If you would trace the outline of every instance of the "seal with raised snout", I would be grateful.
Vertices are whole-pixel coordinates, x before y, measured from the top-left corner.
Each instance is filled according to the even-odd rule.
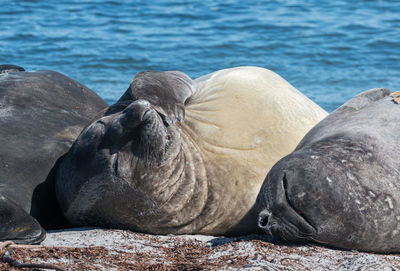
[[[356,96],[332,113],[312,129],[300,143],[294,152],[280,160],[270,171],[265,180],[257,200],[259,216],[259,226],[274,237],[288,241],[307,242],[311,241],[339,248],[378,252],[400,252],[400,144],[400,116],[399,93],[390,96],[388,89],[373,89]]]
[[[127,91],[118,102],[110,107],[107,113],[84,130],[62,162],[58,171],[56,188],[59,201],[64,214],[71,223],[78,226],[88,225],[121,228],[159,234],[173,233],[177,234],[190,233],[212,234],[241,233],[257,231],[256,214],[251,211],[263,180],[270,167],[279,159],[293,150],[305,133],[327,114],[323,110],[280,77],[269,70],[253,67],[241,67],[214,72],[193,81],[182,72],[144,72],[136,75]]]

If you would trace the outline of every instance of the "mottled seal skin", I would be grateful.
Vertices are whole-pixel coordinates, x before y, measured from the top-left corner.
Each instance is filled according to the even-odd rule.
[[[58,159],[66,153],[82,129],[90,123],[95,114],[108,106],[102,99],[89,89],[77,82],[57,72],[49,71],[23,72],[23,68],[13,65],[0,65],[0,213],[0,240],[12,240],[19,243],[37,243],[43,240],[45,236],[44,228],[53,228],[65,226],[67,222],[63,217],[56,200],[54,186],[54,167]]]
[[[57,175],[56,192],[63,212],[72,225],[81,226],[85,225],[120,228],[158,234],[173,234],[196,233],[217,235],[222,234],[242,234],[257,231],[257,214],[252,210],[266,172],[276,161],[293,150],[307,131],[326,115],[324,111],[304,96],[276,74],[265,69],[253,67],[240,67],[215,72],[192,81],[188,76],[180,72],[160,72],[150,71],[137,74],[126,92],[116,104],[111,106],[104,116],[87,127],[78,138],[60,165]]]
[[[265,180],[257,200],[257,207],[259,214],[259,227],[277,239],[299,242],[315,242],[339,248],[383,253],[400,252],[400,148],[398,143],[400,138],[400,106],[395,97],[389,96],[389,89],[372,89],[356,96],[332,113],[312,129],[300,143],[294,152],[280,160],[270,171]]]

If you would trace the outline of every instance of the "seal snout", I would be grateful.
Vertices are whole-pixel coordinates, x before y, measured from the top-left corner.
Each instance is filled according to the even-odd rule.
[[[276,241],[282,241],[287,240],[284,236],[289,236],[290,234],[280,220],[271,213],[268,209],[264,209],[259,213],[258,218],[258,227],[262,229],[265,233],[271,237]]]
[[[151,114],[154,110],[151,105],[148,101],[139,99],[135,101],[122,111],[123,115],[121,119],[121,124],[125,126],[125,127],[129,127],[133,128],[144,122],[149,119]]]
[[[300,207],[302,198],[297,198],[297,192],[294,193],[293,186],[301,175],[306,174],[300,169],[294,168],[282,162],[277,166],[272,168],[265,181],[265,185],[262,190],[263,195],[259,198],[262,208],[258,215],[258,227],[271,236],[274,240],[281,241],[298,241],[306,239],[314,234],[316,230],[304,215],[304,210]]]

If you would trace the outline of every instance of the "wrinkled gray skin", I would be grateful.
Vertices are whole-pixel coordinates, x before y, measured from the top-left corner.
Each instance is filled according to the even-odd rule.
[[[267,176],[257,199],[257,207],[259,214],[259,226],[276,239],[292,242],[315,242],[339,248],[385,253],[400,252],[400,130],[400,105],[389,94],[388,89],[373,89],[356,96],[332,113],[312,129],[304,138],[293,153],[280,160],[271,170]]]
[[[94,118],[96,114],[107,106],[103,100],[89,89],[77,82],[57,72],[49,71],[24,72],[23,68],[13,65],[0,65],[0,232],[0,240],[12,240],[18,243],[38,243],[46,237],[42,226],[47,229],[62,227],[68,225],[60,210],[55,196],[54,183],[54,168],[57,160],[66,153],[82,129]]]
[[[118,102],[110,108],[104,116],[89,126],[82,132],[61,164],[57,176],[56,191],[63,213],[72,224],[77,226],[92,225],[133,230],[158,234],[178,234],[189,233],[218,234],[238,230],[246,224],[240,224],[233,230],[232,225],[216,222],[224,210],[218,206],[221,188],[217,182],[213,183],[212,169],[207,164],[193,139],[183,127],[184,111],[184,104],[193,91],[192,80],[182,72],[162,72],[150,71],[137,74],[126,92]],[[258,229],[255,221],[253,227],[246,227],[250,231]]]

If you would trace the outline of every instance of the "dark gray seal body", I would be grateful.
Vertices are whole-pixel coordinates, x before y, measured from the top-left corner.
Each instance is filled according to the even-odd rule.
[[[55,197],[54,182],[52,169],[59,158],[66,153],[84,126],[88,124],[95,115],[108,105],[91,90],[79,83],[57,72],[49,71],[24,72],[23,68],[13,65],[0,65],[0,232],[0,240],[12,240],[19,243],[38,243],[46,236],[41,226],[48,228],[52,228],[64,225],[66,221],[61,214]]]
[[[192,81],[188,76],[181,72],[162,72],[150,71],[137,74],[126,92],[116,104],[110,107],[107,113],[84,130],[61,163],[57,175],[56,191],[63,213],[74,226],[96,226],[131,229],[137,231],[159,234],[177,234],[194,233],[218,235],[225,234],[243,234],[257,231],[257,215],[252,209],[267,170],[279,159],[292,151],[304,135],[319,121],[326,116],[326,112],[273,72],[258,67],[239,67],[215,72]]]
[[[259,226],[274,237],[288,241],[303,242],[311,241],[339,248],[385,253],[392,252],[400,252],[400,108],[397,97],[392,97],[387,89],[373,89],[356,96],[327,117],[312,129],[304,138],[293,153],[280,160],[271,170],[265,180],[257,200],[259,215]]]

